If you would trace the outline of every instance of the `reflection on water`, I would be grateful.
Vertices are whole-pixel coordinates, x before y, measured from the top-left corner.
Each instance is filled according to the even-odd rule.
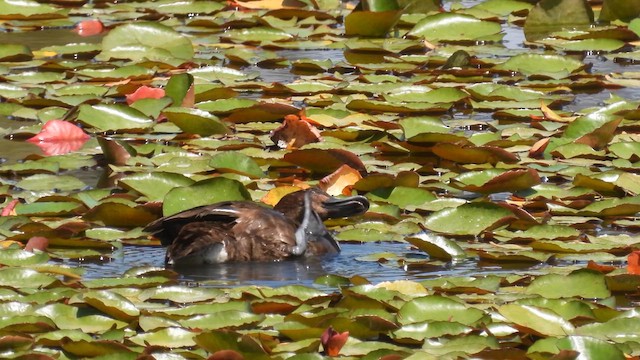
[[[37,31],[13,32],[0,32],[0,43],[5,43],[22,44],[27,46],[32,50],[38,50],[44,47],[51,46],[64,45],[72,43],[101,43],[103,35],[95,36],[83,37],[72,31],[72,28],[63,28],[61,29],[48,29]]]
[[[345,277],[361,276],[374,283],[404,279],[416,281],[444,276],[468,276],[481,274],[509,273],[511,270],[493,266],[478,267],[478,263],[472,259],[454,264],[440,263],[431,261],[423,254],[410,248],[408,244],[398,243],[375,243],[353,244],[347,243],[342,245],[343,250],[341,255],[275,262],[230,263],[193,267],[172,268],[181,275],[180,281],[195,282],[210,286],[259,285],[276,287],[285,285],[298,284],[311,286],[317,278],[327,274],[339,275]],[[110,261],[102,263],[81,263],[76,265],[85,269],[84,278],[91,279],[109,277],[119,277],[130,268],[139,266],[164,267],[164,248],[156,247],[146,247],[126,246]],[[409,265],[402,265],[394,260],[384,263],[367,258],[367,260],[359,258],[378,253],[387,253],[396,254],[399,258],[408,259]]]

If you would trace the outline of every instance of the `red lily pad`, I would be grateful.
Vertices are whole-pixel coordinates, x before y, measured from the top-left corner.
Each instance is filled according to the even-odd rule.
[[[54,155],[62,155],[79,149],[89,140],[90,136],[77,126],[69,122],[61,120],[51,120],[46,123],[38,134],[27,140],[37,145],[43,150],[44,154],[49,156]]]
[[[134,92],[126,95],[126,102],[130,105],[139,100],[149,98],[153,99],[157,99],[161,98],[165,96],[165,90],[163,89],[146,86],[142,86],[137,88]]]
[[[75,26],[74,31],[79,35],[85,37],[97,35],[104,31],[104,25],[101,21],[96,19],[90,20],[84,20],[80,22]]]

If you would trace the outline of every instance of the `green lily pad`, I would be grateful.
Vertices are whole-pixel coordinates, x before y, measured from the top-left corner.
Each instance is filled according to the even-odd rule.
[[[395,9],[391,9],[386,11],[357,11],[355,10],[346,16],[344,21],[345,27],[345,35],[350,36],[377,37],[384,37],[397,22],[402,12]]]
[[[515,219],[512,212],[500,206],[490,203],[481,202],[464,204],[454,208],[447,208],[437,211],[426,218],[423,224],[426,228],[432,231],[444,234],[463,236],[476,236],[487,230],[494,228],[507,223]]]
[[[166,116],[168,120],[177,125],[182,130],[187,133],[200,135],[203,136],[208,136],[216,134],[226,134],[231,132],[225,123],[215,116],[210,114],[211,113],[202,110],[191,108],[170,107],[163,110],[162,113]]]
[[[518,169],[503,171],[496,169],[491,169],[464,173],[452,179],[451,186],[468,191],[483,193],[510,192],[514,192],[529,189],[534,186],[540,184],[541,180],[536,170],[530,168],[528,169]]]
[[[466,325],[473,325],[484,316],[484,311],[471,307],[464,303],[451,298],[436,295],[432,295],[414,299],[406,303],[398,312],[398,320],[401,325],[423,322],[424,321],[444,321],[457,322]]]
[[[500,33],[501,29],[500,24],[488,21],[481,20],[469,15],[449,13],[441,13],[434,15],[428,16],[416,24],[408,34],[414,36],[421,36],[432,42],[445,41],[469,41],[486,39]]]
[[[237,152],[222,152],[213,156],[209,164],[211,166],[221,172],[231,172],[236,173],[254,178],[260,178],[264,176],[264,173],[253,158]]]
[[[131,107],[117,104],[100,104],[96,105],[81,105],[79,109],[78,120],[83,122],[99,131],[113,131],[136,130],[146,129],[152,126],[154,121],[141,112]]]
[[[496,65],[496,69],[515,71],[519,72],[526,76],[540,75],[554,79],[560,79],[565,78],[574,73],[584,68],[584,64],[580,61],[566,56],[537,54],[517,54],[501,64]]]
[[[130,321],[137,318],[140,314],[139,309],[127,299],[121,295],[107,290],[97,290],[83,294],[83,300],[88,304],[108,315],[120,320],[126,321]]]
[[[119,181],[123,186],[136,191],[144,195],[151,201],[161,201],[170,190],[176,187],[184,186],[188,186],[194,183],[195,181],[181,174],[162,172],[149,172],[129,175],[122,178]]]
[[[527,329],[526,332],[548,336],[565,336],[574,333],[574,326],[568,321],[550,310],[529,305],[508,304],[498,307],[498,312],[508,320],[513,322],[519,326]]]
[[[540,353],[553,354],[557,354],[561,351],[578,352],[581,356],[583,355],[587,358],[601,358],[621,360],[626,358],[620,348],[608,342],[598,339],[586,336],[574,336],[576,335],[559,338],[547,338],[538,340],[529,348],[528,353],[533,354]]]
[[[568,275],[550,274],[536,278],[525,291],[530,294],[537,294],[549,298],[561,298],[577,296],[588,298],[605,298],[611,295],[605,283],[604,274],[589,270],[577,270]]]
[[[0,61],[20,61],[31,60],[33,57],[31,50],[28,46],[21,44],[0,44]]]
[[[66,191],[84,188],[86,184],[73,176],[65,175],[36,174],[25,178],[17,183],[16,186],[26,190],[35,191],[43,191],[56,189],[60,191]]]
[[[466,257],[466,252],[453,240],[440,236],[423,232],[421,233],[412,235],[406,238],[406,241],[417,247],[421,250],[427,253],[430,257],[450,261],[456,259],[461,259]]]
[[[66,15],[67,11],[58,8],[47,4],[41,4],[35,1],[29,0],[21,1],[17,3],[10,0],[0,0],[0,18],[5,19],[52,19],[64,17]]]
[[[251,196],[246,189],[243,184],[238,181],[221,177],[217,177],[200,181],[185,187],[177,187],[168,192],[164,199],[163,206],[163,214],[166,216],[174,214],[184,210],[203,205],[208,205],[223,201],[240,200],[250,200]]]
[[[534,41],[543,38],[550,33],[564,29],[587,28],[594,20],[594,15],[590,5],[582,0],[543,0],[530,10],[524,26],[524,32],[527,40]]]
[[[102,61],[107,61],[110,59],[129,59],[135,61],[148,60],[168,63],[177,65],[183,62],[191,60],[194,55],[194,50],[191,41],[185,36],[177,32],[172,28],[162,24],[153,22],[136,22],[119,26],[112,30],[103,38],[102,45],[102,52],[95,57]]]

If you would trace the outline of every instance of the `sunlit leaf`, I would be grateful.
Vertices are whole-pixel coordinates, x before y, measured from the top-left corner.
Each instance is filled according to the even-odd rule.
[[[492,22],[481,20],[469,15],[449,13],[441,13],[434,15],[428,16],[416,24],[409,34],[415,36],[421,36],[432,42],[444,41],[452,41],[485,39],[501,32],[501,28],[499,24]]]
[[[264,176],[264,172],[259,167],[255,160],[250,157],[238,152],[222,152],[213,156],[209,164],[214,168],[221,172],[231,172],[240,174],[255,178],[260,178]]]
[[[574,326],[568,321],[550,310],[528,305],[507,304],[499,307],[498,310],[500,314],[517,325],[526,329],[525,332],[549,336],[565,336],[574,333]]]
[[[603,274],[589,270],[577,270],[568,275],[550,274],[536,278],[526,290],[527,293],[540,295],[549,298],[560,298],[578,296],[586,298],[604,298],[610,296],[610,293],[606,286]]]
[[[180,63],[186,61],[191,60],[194,54],[193,46],[191,42],[188,38],[165,25],[153,22],[137,22],[119,26],[109,32],[104,38],[102,42],[102,52],[96,57],[101,60],[118,59],[130,59],[136,61],[147,59],[148,60],[171,63]]]
[[[442,259],[449,261],[453,259],[458,259],[466,257],[465,251],[453,240],[440,236],[424,232],[405,238],[408,242],[417,247],[428,254],[433,258]]]
[[[512,221],[514,218],[512,212],[495,204],[482,202],[478,203],[471,203],[462,205],[455,208],[447,208],[436,212],[427,217],[423,223],[426,228],[435,232],[452,235],[463,235],[476,236],[484,231]]]
[[[573,29],[579,27],[587,27],[594,21],[594,15],[592,9],[586,1],[582,0],[543,0],[530,10],[524,26],[524,30],[527,40],[534,41],[543,38],[550,33],[564,29]]]
[[[215,116],[205,111],[193,108],[171,107],[170,108],[164,109],[162,113],[167,117],[167,119],[177,125],[182,130],[187,133],[200,135],[203,136],[209,136],[215,134],[225,134],[230,132],[230,130],[225,123]]]
[[[166,216],[191,208],[202,205],[209,205],[220,201],[239,200],[250,200],[251,196],[241,182],[221,177],[218,177],[200,181],[188,186],[174,188],[168,192],[164,199],[163,206],[163,214]]]
[[[137,130],[146,129],[153,125],[153,120],[137,110],[136,109],[123,105],[98,104],[100,105],[81,105],[77,119],[99,131]]]
[[[160,172],[149,172],[129,175],[122,178],[118,181],[124,186],[137,191],[145,196],[151,201],[161,201],[168,192],[175,187],[192,185],[195,181],[180,174]]]
[[[539,75],[543,75],[555,79],[559,79],[567,77],[572,73],[576,72],[583,68],[584,64],[580,61],[568,57],[556,55],[532,54],[519,54],[510,58],[505,62],[496,66],[497,69],[516,71],[521,73],[526,76]]]

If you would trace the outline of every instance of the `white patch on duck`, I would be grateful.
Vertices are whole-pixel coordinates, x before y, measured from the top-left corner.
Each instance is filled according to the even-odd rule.
[[[172,259],[167,262],[167,264],[172,265],[181,265],[179,264],[190,265],[217,264],[226,262],[229,256],[223,243],[215,243],[215,244],[208,246],[204,251],[200,251],[194,254],[184,257],[180,258],[178,262],[176,262]]]
[[[304,212],[303,219],[295,233],[296,246],[293,247],[291,251],[293,255],[297,256],[301,256],[306,252],[307,246],[306,233],[306,229],[309,225],[310,220],[312,215],[311,205],[310,192],[306,192],[304,198]]]

